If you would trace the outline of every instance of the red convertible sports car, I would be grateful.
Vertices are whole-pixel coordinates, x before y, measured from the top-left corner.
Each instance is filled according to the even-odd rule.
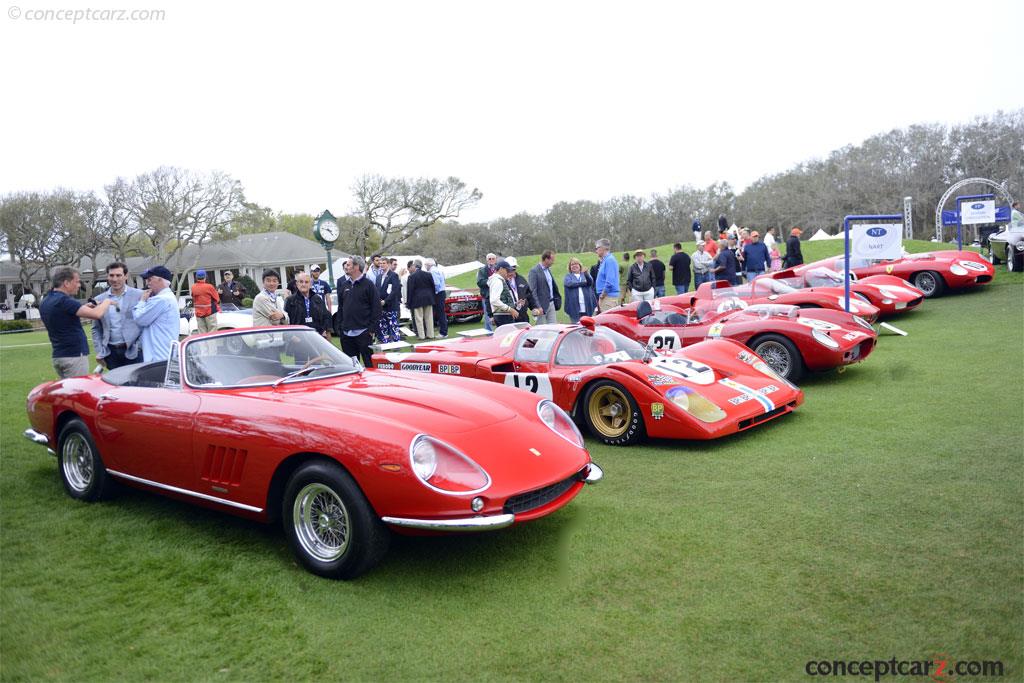
[[[673,295],[661,298],[662,303],[687,308],[693,295],[697,297],[696,307],[702,312],[721,312],[755,304],[770,304],[793,305],[803,308],[819,308],[845,311],[845,289],[830,286],[814,287],[798,287],[788,281],[764,275],[755,278],[753,282],[732,287],[727,281],[709,282],[701,284],[693,294]],[[873,323],[878,319],[879,310],[864,298],[852,294],[849,312],[859,316]]]
[[[27,403],[31,427],[24,435],[56,452],[63,487],[71,497],[92,502],[108,495],[115,483],[151,490],[186,501],[262,521],[280,520],[298,560],[311,572],[331,578],[354,578],[374,566],[388,549],[389,529],[411,533],[438,533],[496,529],[544,516],[566,505],[584,485],[602,479],[572,419],[552,401],[497,386],[455,377],[429,377],[362,369],[314,331],[303,326],[218,332],[190,337],[172,346],[170,360],[130,365],[106,373],[44,383],[31,391]]]
[[[923,292],[902,279],[894,276],[886,275],[869,276],[859,280],[855,274],[850,284],[851,302],[852,307],[854,297],[865,300],[878,309],[880,316],[888,316],[912,310],[925,301]],[[844,284],[842,275],[823,264],[823,261],[773,273],[769,276],[795,288],[808,287],[826,287],[838,288],[841,300],[845,297]]]
[[[994,267],[977,252],[948,250],[911,254],[900,259],[875,261],[868,264],[854,264],[851,270],[859,279],[875,275],[893,275],[913,284],[927,298],[941,295],[947,288],[952,289],[966,288],[991,282],[994,276]],[[844,257],[834,257],[810,265],[824,265],[838,272],[844,272]]]
[[[596,322],[657,349],[674,349],[689,346],[705,339],[729,338],[748,346],[776,372],[787,380],[795,382],[808,370],[818,372],[862,361],[872,352],[878,336],[868,321],[849,313],[825,309],[800,309],[796,306],[768,305],[761,304],[722,312],[701,313],[698,309],[664,305],[655,299],[656,309],[648,302],[632,303],[612,309],[595,317]]]
[[[606,443],[620,445],[632,444],[642,438],[712,439],[747,429],[792,411],[802,400],[802,392],[779,376],[742,345],[722,340],[695,345],[684,352],[658,354],[612,330],[594,326],[592,319],[584,317],[581,325],[548,324],[531,327],[525,323],[501,326],[492,336],[418,345],[414,353],[386,353],[374,355],[375,367],[416,372],[461,375],[517,387],[552,400],[587,426],[593,435]]]

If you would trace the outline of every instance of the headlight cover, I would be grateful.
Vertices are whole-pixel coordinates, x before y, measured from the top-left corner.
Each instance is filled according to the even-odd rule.
[[[544,424],[561,437],[578,447],[582,448],[584,444],[582,434],[568,414],[553,402],[549,400],[541,400],[537,406],[538,416]]]
[[[954,263],[950,265],[950,270],[953,274],[961,276],[968,274],[968,270],[958,263]]]
[[[678,386],[670,389],[666,392],[666,398],[692,416],[705,423],[713,423],[728,417],[723,409],[692,388],[684,386]]]
[[[857,295],[853,293],[851,293],[849,308],[849,312],[854,313],[858,313],[859,309],[856,304],[855,300],[854,300]],[[845,307],[845,297],[837,297],[837,301],[841,307]]]
[[[812,334],[815,340],[827,347],[833,349],[838,349],[840,345],[825,332],[817,329],[813,329]]]
[[[489,475],[475,462],[448,444],[421,433],[413,439],[409,449],[411,466],[416,477],[428,488],[447,495],[469,495],[478,493],[487,489],[491,483]]]
[[[873,331],[875,331],[870,322],[859,316],[854,316],[854,321],[859,325],[864,328]]]

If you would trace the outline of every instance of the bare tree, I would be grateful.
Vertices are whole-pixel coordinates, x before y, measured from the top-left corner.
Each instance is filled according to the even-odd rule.
[[[161,167],[152,172],[141,175],[129,183],[120,178],[107,188],[111,206],[110,219],[118,240],[117,250],[126,251],[132,237],[143,238],[148,253],[159,263],[167,265],[176,275],[172,287],[176,292],[185,272],[196,267],[200,257],[199,249],[186,263],[183,250],[190,244],[199,247],[207,240],[226,230],[237,213],[242,209],[243,193],[239,182],[220,172],[205,175],[172,167]]]
[[[421,230],[443,220],[458,217],[461,211],[476,204],[483,195],[477,188],[468,191],[466,184],[453,176],[444,180],[427,178],[412,179],[402,178],[388,178],[378,175],[363,175],[352,187],[358,206],[358,212],[365,222],[363,228],[355,237],[355,244],[351,246],[354,253],[366,255],[374,232],[380,235],[379,250],[386,251],[411,238]]]
[[[74,262],[76,258],[75,248],[76,244],[68,218],[68,203],[73,194],[66,190],[56,190],[53,194],[29,193],[20,193],[7,196],[0,200],[0,229],[5,234],[9,253],[19,265],[19,279],[26,292],[33,291],[31,279],[41,276],[48,281],[54,267]]]

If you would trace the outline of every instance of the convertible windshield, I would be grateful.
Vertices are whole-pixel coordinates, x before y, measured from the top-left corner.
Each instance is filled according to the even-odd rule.
[[[592,331],[586,328],[575,329],[565,334],[556,352],[555,365],[571,366],[600,365],[633,359],[643,359],[646,350],[641,344],[607,328],[599,327]]]
[[[787,294],[802,288],[803,284],[802,278],[795,277],[778,279],[763,276],[756,278],[752,284],[753,296],[766,296],[774,294]]]
[[[361,369],[356,363],[314,330],[307,328],[284,328],[273,331],[253,330],[241,332],[228,332],[188,340],[184,345],[183,355],[186,381],[190,386],[209,387],[275,385],[355,372]]]

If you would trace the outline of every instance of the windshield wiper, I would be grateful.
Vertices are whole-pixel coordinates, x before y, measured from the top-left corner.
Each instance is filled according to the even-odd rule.
[[[290,379],[306,375],[320,369],[325,366],[312,365],[312,366],[305,367],[286,375],[272,384],[272,387],[276,387],[282,383]]]

